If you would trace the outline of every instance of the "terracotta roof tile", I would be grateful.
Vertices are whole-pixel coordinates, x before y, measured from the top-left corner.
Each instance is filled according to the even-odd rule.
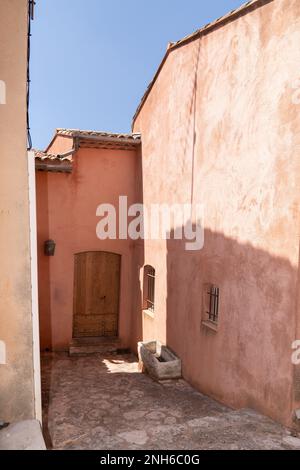
[[[116,139],[121,141],[124,140],[132,140],[132,142],[139,144],[141,141],[141,134],[137,133],[112,133],[100,131],[87,130],[73,129],[66,129],[58,128],[56,131],[57,135],[63,135],[73,137],[85,138],[92,137],[99,138],[100,141],[103,138]]]
[[[46,152],[38,150],[32,150],[34,151],[35,159],[38,160],[43,161],[48,160],[53,161],[57,160],[58,161],[67,161],[72,162],[73,160],[72,155],[66,156],[64,157],[57,154],[46,153]]]

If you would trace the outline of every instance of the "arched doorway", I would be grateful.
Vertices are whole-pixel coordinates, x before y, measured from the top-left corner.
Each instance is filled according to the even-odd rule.
[[[87,252],[75,255],[74,301],[73,324],[73,338],[96,337],[118,337],[118,332],[119,303],[120,291],[120,282],[121,256],[117,254],[106,252]]]

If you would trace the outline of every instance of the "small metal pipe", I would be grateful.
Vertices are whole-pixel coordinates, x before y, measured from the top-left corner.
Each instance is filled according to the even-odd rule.
[[[57,158],[62,159],[72,155],[75,153],[76,153],[77,149],[76,146],[74,147],[69,151],[63,154],[59,154],[58,153]]]

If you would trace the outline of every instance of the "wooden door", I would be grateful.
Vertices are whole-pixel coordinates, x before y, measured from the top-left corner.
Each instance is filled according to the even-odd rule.
[[[121,256],[116,254],[104,252],[89,252],[75,255],[74,305],[73,334],[73,338],[88,337],[113,337],[118,335],[119,290],[120,288],[120,276]]]

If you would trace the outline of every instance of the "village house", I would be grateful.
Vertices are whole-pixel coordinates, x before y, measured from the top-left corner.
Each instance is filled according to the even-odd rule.
[[[46,152],[36,153],[37,183],[38,241],[41,346],[43,350],[67,350],[73,338],[90,337],[120,338],[119,348],[134,348],[135,338],[132,334],[132,307],[134,242],[129,239],[122,239],[100,241],[96,235],[96,227],[99,219],[96,215],[97,207],[103,202],[117,207],[119,195],[127,195],[129,204],[136,202],[136,161],[140,156],[140,135],[119,135],[58,129],[52,142]],[[54,256],[45,256],[45,242],[52,240],[56,243]]]
[[[132,134],[119,134],[58,128],[46,151],[36,151],[36,163],[40,329],[42,350],[69,351],[73,353],[129,349],[136,353],[138,342],[156,340],[165,344],[181,359],[183,377],[199,391],[233,408],[252,408],[287,426],[296,426],[300,407],[300,368],[292,363],[293,344],[300,335],[299,281],[300,117],[296,84],[300,74],[300,0],[254,0],[176,43],[169,44],[166,54],[133,119]],[[205,242],[202,250],[186,251],[183,240],[175,240],[176,225],[163,240],[99,239],[96,234],[98,205],[102,203],[118,206],[120,196],[128,196],[128,204],[192,204],[202,203],[205,209],[204,228]],[[191,222],[197,223],[192,209]]]
[[[30,23],[33,17],[33,0],[0,0],[0,158],[1,162],[0,177],[0,250],[1,254],[0,273],[0,430],[3,422],[11,423],[26,420],[41,420],[41,395],[39,337],[37,294],[36,230],[35,219],[35,177],[34,156],[32,152],[27,153],[27,141],[30,148],[28,132],[29,123],[27,113],[28,109],[29,77],[29,33]],[[27,423],[27,435],[30,434],[31,425]]]

